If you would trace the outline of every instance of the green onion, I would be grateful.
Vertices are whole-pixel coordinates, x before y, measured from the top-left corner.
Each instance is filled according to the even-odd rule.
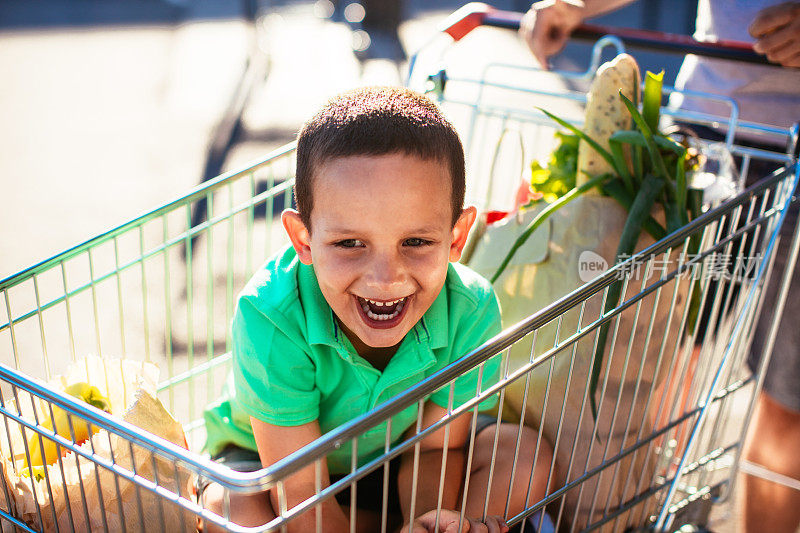
[[[651,131],[658,131],[660,109],[662,94],[664,70],[657,74],[648,71],[646,74],[643,101],[643,119]]]
[[[670,177],[667,171],[662,157],[653,139],[653,135],[652,131],[646,123],[642,116],[631,101],[620,91],[620,97],[630,113],[634,121],[641,131],[645,138],[647,150],[651,158],[651,162],[661,177],[666,182],[670,181]]]
[[[615,168],[620,169],[620,175],[628,191],[632,194],[634,190],[632,180],[624,155],[621,142],[614,140],[613,135],[609,140],[609,148],[610,146],[612,156],[615,162]]]
[[[664,181],[650,173],[645,178],[640,189],[635,197],[621,235],[617,251],[617,262],[624,257],[630,257],[633,253],[643,225],[664,185]],[[590,384],[590,396],[592,413],[595,420],[597,416],[596,393],[603,362],[606,341],[610,324],[610,320],[601,326],[598,335],[598,341],[593,362]],[[609,286],[604,309],[604,314],[612,310],[618,305],[622,288],[622,280],[618,280]]]
[[[603,185],[603,192],[614,199],[629,212],[634,200],[633,195],[624,188],[618,180],[613,180]],[[643,225],[643,229],[657,241],[666,236],[667,232],[664,227],[655,220],[652,216],[648,216]]]

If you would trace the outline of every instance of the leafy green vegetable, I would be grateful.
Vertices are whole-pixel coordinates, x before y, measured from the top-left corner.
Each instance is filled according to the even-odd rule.
[[[532,166],[531,188],[536,192],[543,193],[545,202],[552,203],[575,187],[579,139],[577,135],[561,132],[556,132],[556,138],[560,141],[558,146],[552,153],[547,163],[547,167],[543,168],[537,161],[533,161]]]
[[[615,162],[611,154],[607,151],[598,143],[584,132],[568,122],[542,108],[537,108],[553,120],[576,135],[582,140],[588,144],[604,158],[609,164],[613,168],[618,172]]]

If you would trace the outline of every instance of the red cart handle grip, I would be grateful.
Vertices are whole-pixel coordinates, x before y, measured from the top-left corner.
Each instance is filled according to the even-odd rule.
[[[519,29],[522,13],[498,10],[487,4],[480,2],[470,2],[457,10],[444,20],[442,31],[452,37],[454,41],[458,41],[474,29],[480,26],[488,26],[512,29]]]
[[[683,54],[692,54],[759,64],[771,64],[766,57],[755,52],[750,43],[735,41],[701,42],[689,36],[655,31],[613,27],[591,24],[582,24],[573,32],[572,37],[579,40],[589,40],[594,41],[605,35],[615,35],[627,45],[636,48]],[[479,26],[486,26],[518,30],[523,14],[516,12],[498,10],[487,4],[479,2],[471,2],[454,12],[444,21],[442,31],[457,41]]]

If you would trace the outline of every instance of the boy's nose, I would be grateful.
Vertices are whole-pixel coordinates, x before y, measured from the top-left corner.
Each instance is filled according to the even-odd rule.
[[[390,292],[394,290],[402,288],[406,281],[405,269],[400,259],[393,254],[381,254],[376,257],[370,269],[370,274],[368,277],[368,284],[373,288],[385,292]]]

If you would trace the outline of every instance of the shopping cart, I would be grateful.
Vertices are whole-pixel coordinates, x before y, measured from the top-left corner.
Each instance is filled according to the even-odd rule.
[[[796,143],[797,132],[738,122],[735,102],[713,95],[697,95],[729,105],[729,116],[705,116],[667,108],[663,113],[685,123],[727,125],[726,148],[738,157],[743,180],[752,161],[762,159],[783,167],[724,202],[710,207],[696,220],[529,316],[419,384],[267,468],[254,473],[238,473],[197,454],[205,438],[201,407],[220,394],[231,358],[227,332],[237,291],[262,261],[286,243],[273,202],[292,187],[295,145],[287,145],[247,168],[219,176],[179,198],[0,282],[5,317],[0,317],[0,404],[5,432],[0,443],[15,460],[4,460],[0,508],[3,526],[29,531],[94,527],[98,529],[194,529],[197,519],[236,531],[281,530],[300,513],[314,512],[317,532],[325,530],[318,504],[350,488],[351,528],[356,531],[357,481],[407,452],[418,465],[421,441],[461,415],[472,416],[473,443],[479,403],[498,394],[500,420],[510,389],[521,386],[526,399],[541,398],[534,419],[556,416],[554,448],[576,452],[566,464],[548,467],[548,494],[507,520],[529,532],[545,511],[558,527],[573,530],[643,528],[670,530],[688,521],[703,524],[708,506],[730,497],[738,468],[741,445],[768,358],[752,376],[744,365],[767,283],[779,283],[778,317],[783,306],[800,239],[795,229],[785,272],[772,272],[775,245],[799,178],[796,152],[773,152],[734,145],[734,132],[770,133]],[[516,187],[527,160],[544,157],[553,146],[554,124],[535,107],[561,107],[566,116],[577,116],[586,97],[580,88],[597,68],[603,46],[623,47],[619,39],[605,37],[596,45],[592,63],[585,73],[544,73],[511,65],[493,64],[467,77],[445,70],[410,80],[425,84],[464,135],[469,177],[468,193],[484,211],[496,207],[501,192]],[[119,357],[157,363],[165,375],[158,384],[158,396],[183,425],[191,452],[70,397],[47,383],[71,363],[92,352],[108,360]],[[612,406],[593,420],[582,415],[589,400],[589,374],[573,371],[581,345],[595,343],[601,325],[611,324],[611,349],[600,381],[599,404]],[[511,366],[505,357],[499,380],[464,403],[453,402],[454,379],[521,345],[531,354],[523,365]],[[278,517],[262,527],[248,529],[229,522],[231,495],[266,491],[278,493]],[[74,452],[57,458],[58,475],[46,474],[39,491],[27,491],[20,471],[30,465],[29,436]],[[484,11],[462,12],[448,23],[448,33],[457,41],[479,24],[513,25],[513,18]],[[289,507],[283,484],[289,476],[309,466],[317,472],[316,496]],[[68,412],[71,429],[83,419],[100,432],[82,447],[50,430],[57,409]],[[353,459],[350,473],[326,488],[320,478],[321,464],[333,450],[349,446]],[[421,427],[422,404],[436,390],[450,390],[448,415],[428,428]],[[359,436],[369,431],[384,431],[385,453],[361,465],[355,460]],[[754,258],[747,276],[709,276],[720,257]],[[391,438],[391,417],[408,408],[418,410],[416,429],[398,441]],[[222,513],[210,512],[195,487],[217,482],[226,492]],[[561,389],[548,379],[543,391],[530,388],[532,376],[560,366],[570,369]],[[691,300],[701,301],[710,322],[703,337],[687,326]],[[155,467],[145,470],[98,443],[114,439]],[[624,298],[615,309],[601,312],[609,286],[624,279]],[[600,434],[618,426],[633,437],[614,448]],[[538,451],[517,447],[513,459],[533,455],[533,467],[513,475],[529,477],[535,466]],[[200,201],[208,205],[207,221],[192,225],[192,210]],[[596,438],[579,444],[573,429],[589,423]],[[387,484],[383,485],[381,531],[387,531]],[[621,367],[630,387],[616,386],[612,366]],[[634,334],[647,335],[643,352],[632,352]],[[573,414],[563,397],[564,389],[578,399],[579,409]],[[656,266],[680,253],[684,259],[659,272]],[[700,242],[697,254],[686,254],[692,238]],[[665,326],[655,325],[656,309],[668,318]],[[520,430],[530,420],[524,411],[515,422]],[[68,491],[69,496],[58,509],[51,501]],[[776,336],[776,321],[768,338],[767,355]],[[626,318],[634,329],[620,328]],[[488,493],[485,501],[505,496]]]

